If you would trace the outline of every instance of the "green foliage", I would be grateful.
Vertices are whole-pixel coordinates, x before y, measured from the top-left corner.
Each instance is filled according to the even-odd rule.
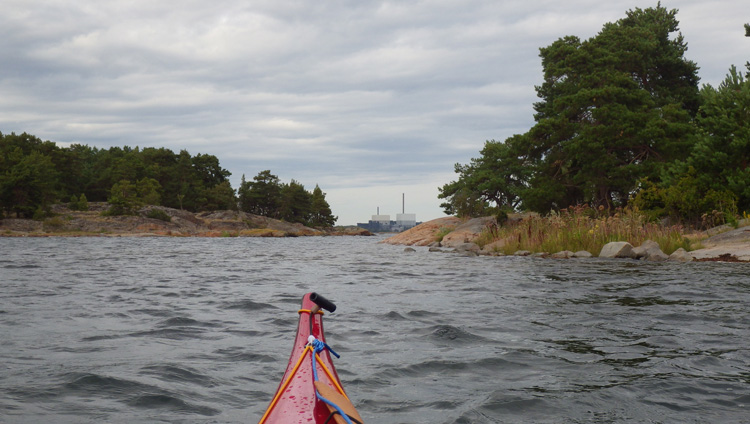
[[[289,184],[283,184],[281,188],[281,202],[279,206],[280,215],[280,219],[290,222],[302,223],[304,224],[309,223],[311,211],[312,197],[310,193],[306,191],[303,185],[292,179]]]
[[[78,210],[83,211],[87,211],[89,210],[89,206],[88,201],[86,195],[82,193],[79,198],[77,203],[78,209]]]
[[[699,131],[699,138],[685,162],[676,163],[671,170],[672,179],[679,177],[686,167],[692,167],[696,170],[699,185],[703,188],[719,191],[730,190],[736,198],[738,207],[743,210],[750,209],[750,78],[741,75],[733,65],[724,81],[716,89],[707,84],[701,91],[703,102],[696,120]],[[750,65],[747,72],[750,76]]]
[[[596,36],[584,41],[574,36],[566,36],[540,50],[545,82],[536,88],[540,101],[534,105],[536,123],[526,134],[512,136],[504,142],[487,141],[480,157],[465,165],[455,165],[460,179],[441,187],[439,198],[448,200],[441,205],[447,213],[462,216],[475,216],[499,207],[545,212],[579,204],[603,205],[608,209],[626,205],[642,178],[658,182],[665,164],[675,160],[685,159],[694,140],[695,129],[691,122],[699,103],[697,65],[683,57],[687,47],[679,31],[675,11],[659,7],[630,10],[622,20],[606,24]]]
[[[264,170],[254,177],[252,182],[246,182],[243,174],[241,186],[238,191],[240,208],[243,211],[254,214],[275,218],[279,217],[281,190],[281,185],[277,176],[272,174],[270,170]]]
[[[79,196],[72,194],[68,203],[68,208],[73,211],[87,211],[89,208],[88,202],[84,193]]]
[[[206,203],[203,209],[210,210],[238,210],[237,200],[234,189],[232,189],[230,184],[227,180],[218,184],[206,191]]]
[[[12,134],[4,137],[0,132],[0,210],[8,214],[14,214],[19,217],[30,218],[39,214],[36,210],[41,209],[42,216],[48,214],[50,206],[59,198],[59,192],[57,186],[59,175],[49,154],[50,146],[36,138],[25,133],[19,136]]]
[[[643,185],[634,200],[636,205],[656,217],[668,216],[685,221],[693,225],[707,227],[736,221],[739,211],[750,209],[750,82],[732,66],[725,80],[716,89],[707,84],[701,91],[702,104],[695,119],[697,139],[686,159],[674,161],[665,169],[661,183],[649,182]]]
[[[455,228],[453,227],[447,226],[443,226],[442,228],[441,226],[435,236],[437,242],[441,242],[446,235],[452,232]]]
[[[313,227],[324,228],[328,228],[333,227],[337,219],[337,217],[333,215],[329,204],[325,199],[325,194],[317,184],[312,193],[311,197],[309,225]]]
[[[536,168],[524,201],[524,206],[541,212],[574,204],[604,205],[608,208],[625,204],[638,179],[646,177],[656,180],[663,161],[683,158],[692,130],[690,121],[698,106],[697,66],[683,57],[687,48],[680,34],[672,35],[678,28],[675,10],[669,11],[660,7],[628,11],[627,17],[615,23],[606,24],[597,36],[582,42],[577,37],[565,37],[540,50],[544,72],[544,83],[536,89],[542,101],[535,105],[537,123],[529,132],[530,141],[529,152]]]
[[[280,183],[279,178],[268,170],[264,170],[254,177],[252,182],[247,182],[243,174],[241,185],[238,190],[239,208],[243,211],[254,214],[269,217],[316,227],[332,227],[338,217],[333,216],[329,205],[325,198],[325,194],[317,185],[312,193],[305,190],[303,185],[294,180],[287,184]]]
[[[160,184],[156,179],[145,177],[136,183],[136,188],[137,196],[142,203],[150,205],[160,205],[161,197],[160,193],[162,189]]]
[[[167,214],[164,210],[156,208],[153,208],[147,211],[145,215],[147,218],[156,219],[167,222],[171,222],[171,216]]]
[[[469,165],[456,164],[455,171],[461,176],[458,180],[445,185],[439,189],[440,193],[437,197],[447,200],[441,205],[446,214],[464,217],[473,217],[486,215],[490,209],[492,204],[511,209],[515,208],[520,204],[522,194],[528,183],[531,171],[525,150],[528,140],[526,136],[516,135],[503,142],[487,141],[481,153],[481,158],[473,159]]]
[[[134,215],[136,212],[143,204],[137,193],[137,187],[128,180],[122,180],[113,185],[108,200],[110,207],[106,213],[108,215]]]
[[[687,171],[678,178],[672,180],[670,184],[657,185],[647,181],[642,181],[642,186],[632,202],[634,206],[643,211],[653,220],[664,217],[669,217],[676,221],[681,221],[695,226],[710,227],[721,224],[733,219],[738,213],[736,197],[731,191],[711,188],[702,183],[694,168],[690,167]]]
[[[246,182],[243,175],[242,183],[236,194],[228,179],[231,173],[221,167],[216,156],[201,154],[192,157],[185,149],[177,154],[166,148],[112,147],[108,149],[99,149],[77,144],[64,148],[25,133],[5,135],[0,132],[0,217],[15,215],[19,217],[42,219],[49,215],[51,205],[61,199],[68,199],[71,210],[88,210],[88,201],[110,201],[111,207],[105,214],[133,214],[145,204],[198,211],[207,210],[235,210],[239,208],[250,213],[323,227],[332,226],[336,220],[319,186],[311,194],[294,180],[289,184],[281,184],[278,178],[268,170],[260,172],[251,183]]]
[[[0,212],[30,218],[40,206],[45,215],[52,203],[83,193],[88,201],[107,201],[113,186],[123,179],[135,183],[138,197],[146,204],[161,205],[195,211],[209,209],[219,205],[231,209],[236,201],[228,180],[230,173],[221,167],[216,156],[201,154],[192,157],[185,149],[178,154],[164,148],[112,147],[108,149],[99,149],[76,144],[63,148],[25,133],[20,135],[0,133]]]
[[[69,209],[74,211],[79,210],[79,206],[78,197],[74,195],[71,195],[70,202],[69,200],[68,207]]]

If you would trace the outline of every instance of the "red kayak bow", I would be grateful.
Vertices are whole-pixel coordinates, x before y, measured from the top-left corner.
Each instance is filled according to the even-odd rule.
[[[346,424],[364,423],[349,400],[342,386],[332,361],[331,354],[338,356],[325,342],[322,319],[323,313],[321,307],[332,312],[337,308],[334,304],[316,293],[309,293],[303,296],[296,337],[286,370],[274,397],[262,418],[258,424],[290,424],[294,423],[317,424],[331,423]]]

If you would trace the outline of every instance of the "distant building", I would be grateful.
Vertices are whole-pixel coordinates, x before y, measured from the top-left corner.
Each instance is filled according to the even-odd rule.
[[[420,222],[416,222],[416,214],[410,214],[404,213],[405,207],[405,194],[402,194],[402,213],[396,215],[396,220],[394,221],[390,220],[390,215],[381,215],[379,206],[376,215],[372,215],[371,220],[367,223],[357,223],[358,227],[366,229],[372,232],[402,232],[422,223]]]
[[[390,219],[390,215],[372,215],[372,217],[370,221],[372,223],[376,223],[382,225],[389,225],[391,221]]]
[[[396,215],[396,225],[401,226],[407,228],[411,228],[416,226],[416,214],[407,214],[404,213]]]
[[[389,215],[372,215],[371,220],[367,223],[357,223],[358,227],[366,229],[372,232],[401,232],[412,228],[421,223],[416,221],[416,214],[397,214],[395,221],[391,220]]]

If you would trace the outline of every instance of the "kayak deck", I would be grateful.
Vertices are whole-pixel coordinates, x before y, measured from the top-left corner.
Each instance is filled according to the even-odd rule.
[[[311,299],[311,295],[315,297],[313,293],[303,295],[296,336],[286,370],[274,397],[259,424],[324,423],[338,423],[342,424],[362,422],[361,418],[347,397],[332,361],[329,349],[321,349],[322,343],[309,344],[309,337],[313,336],[319,342],[325,343],[322,318],[323,313]],[[349,416],[344,418],[337,410]]]

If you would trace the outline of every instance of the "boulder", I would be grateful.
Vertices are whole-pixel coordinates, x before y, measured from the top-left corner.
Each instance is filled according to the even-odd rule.
[[[565,251],[561,251],[550,255],[551,258],[560,259],[566,259],[571,258],[574,254],[574,252],[566,250]]]
[[[408,253],[416,252],[416,250],[414,248],[408,247],[404,249],[403,252]]]
[[[500,252],[504,247],[506,243],[506,239],[499,239],[501,240],[496,240],[483,246],[482,251],[490,255],[494,255]]]
[[[634,258],[633,247],[630,243],[626,242],[611,242],[604,245],[598,257],[605,258]]]
[[[693,256],[682,248],[679,248],[668,257],[669,262],[670,261],[689,262],[694,260]]]
[[[477,244],[468,242],[470,243],[462,243],[455,246],[455,250],[458,252],[471,252],[478,253],[481,249]]]
[[[518,250],[512,255],[517,256],[527,256],[531,255],[531,253],[530,251],[522,250]]]
[[[583,250],[582,251],[578,251],[573,254],[572,257],[575,258],[590,258],[593,256],[590,252]]]
[[[649,252],[648,256],[644,259],[647,261],[652,261],[659,262],[668,260],[669,256],[664,253],[660,248],[656,250],[649,251]]]
[[[652,252],[661,251],[659,246],[656,242],[649,240],[645,240],[640,246],[633,248],[633,252],[635,259],[648,258]]]

